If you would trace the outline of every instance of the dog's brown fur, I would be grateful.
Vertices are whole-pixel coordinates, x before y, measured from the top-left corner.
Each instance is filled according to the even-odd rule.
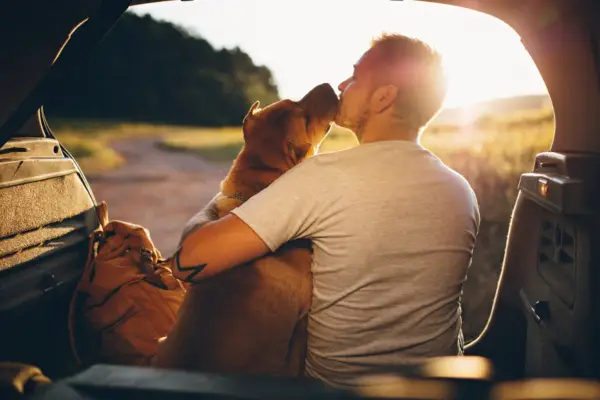
[[[253,262],[233,269],[191,286],[179,313],[178,319],[172,331],[162,344],[154,361],[154,366],[209,372],[237,372],[286,376],[299,376],[303,373],[306,347],[307,315],[312,295],[312,278],[310,271],[312,252],[310,240],[298,240],[286,244],[276,251]],[[244,146],[221,186],[223,196],[215,200],[220,218],[242,203],[241,198],[249,198],[265,188],[286,171],[316,152],[316,148],[322,141],[337,110],[338,100],[331,86],[324,84],[314,88],[301,101],[282,100],[259,110],[255,102],[243,122]]]

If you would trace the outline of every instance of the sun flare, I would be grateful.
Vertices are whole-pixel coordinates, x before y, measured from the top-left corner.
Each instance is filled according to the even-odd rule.
[[[516,33],[502,21],[487,15],[458,7],[414,1],[398,1],[376,0],[349,2],[345,0],[306,0],[302,2],[283,2],[275,0],[225,0],[217,1],[183,2],[171,4],[159,3],[135,7],[135,12],[139,14],[149,13],[156,18],[175,22],[204,37],[216,47],[239,47],[250,54],[256,63],[265,65],[273,72],[281,97],[299,98],[318,83],[329,82],[335,87],[351,73],[351,67],[368,47],[371,39],[383,32],[403,34],[420,38],[438,49],[444,57],[449,85],[445,106],[454,107],[494,98],[530,94],[548,93],[539,73]]]

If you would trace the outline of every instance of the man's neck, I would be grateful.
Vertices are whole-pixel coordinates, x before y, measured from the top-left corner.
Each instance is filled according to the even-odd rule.
[[[374,120],[372,121],[368,121],[359,137],[358,137],[360,144],[383,141],[397,140],[417,142],[420,134],[414,130],[398,124],[382,123],[378,121]]]

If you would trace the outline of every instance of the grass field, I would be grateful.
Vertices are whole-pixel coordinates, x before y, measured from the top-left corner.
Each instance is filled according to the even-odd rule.
[[[127,123],[115,121],[65,120],[49,120],[53,132],[57,137],[75,157],[85,173],[97,173],[117,168],[124,163],[124,159],[110,147],[110,141],[138,137],[168,137],[180,135],[186,135],[192,132],[196,132],[203,130],[196,127],[176,126],[151,124]]]
[[[510,214],[516,197],[518,180],[521,173],[531,170],[536,154],[547,150],[551,143],[554,123],[551,109],[534,113],[518,114],[500,119],[486,118],[471,126],[447,129],[431,128],[423,134],[421,143],[468,180],[477,195],[482,219],[473,261],[466,285],[464,296],[464,308],[465,336],[470,337],[476,335],[485,323],[502,260]],[[100,171],[118,166],[124,161],[107,147],[108,142],[116,138],[153,135],[162,137],[161,146],[164,150],[194,152],[211,161],[229,163],[237,154],[242,144],[241,128],[206,129],[194,127],[175,127],[171,126],[57,121],[52,125],[58,136],[75,155],[86,173]],[[358,145],[351,132],[337,128],[330,133],[321,148],[321,152],[335,151]]]

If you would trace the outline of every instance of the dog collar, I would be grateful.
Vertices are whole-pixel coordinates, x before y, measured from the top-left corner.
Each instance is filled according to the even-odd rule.
[[[249,199],[245,197],[238,192],[239,193],[232,194],[234,195],[229,195],[223,194],[224,197],[238,200],[244,202],[245,202]]]

